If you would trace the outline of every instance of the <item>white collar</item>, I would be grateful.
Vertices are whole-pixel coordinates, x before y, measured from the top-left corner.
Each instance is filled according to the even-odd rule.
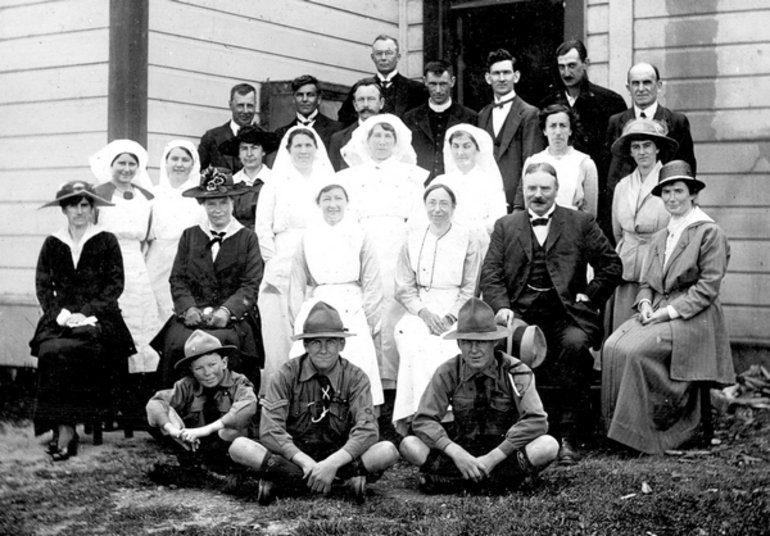
[[[218,232],[226,232],[222,240],[225,240],[231,237],[240,230],[243,226],[233,215],[231,220],[227,227]],[[210,223],[207,218],[206,221],[201,223],[199,226],[206,234],[209,238],[213,237]]]
[[[511,100],[516,97],[516,94],[515,89],[513,90],[507,94],[500,97],[499,96],[495,94],[494,97],[494,103],[496,104],[502,101]],[[506,103],[509,104],[511,103]]]
[[[242,127],[235,122],[235,121],[231,119],[229,124],[230,128],[234,135],[237,135],[239,131]],[[254,125],[256,124],[256,114],[251,124]]]
[[[383,75],[379,72],[377,72],[377,78],[381,81],[385,83],[389,83],[393,81],[393,79],[398,73],[397,69],[394,69],[392,72],[387,75]]]
[[[644,112],[647,119],[653,119],[657,110],[658,106],[657,99],[655,102],[643,110],[638,107],[634,104],[634,110],[635,118],[640,118],[640,113]]]
[[[538,215],[536,214],[530,209],[527,210],[529,215],[530,219],[543,218],[550,218],[555,210],[556,206],[556,205],[555,201],[552,206],[546,213],[542,215]]]
[[[428,105],[431,110],[438,113],[444,112],[452,106],[452,100],[450,97],[447,102],[441,105],[435,104],[430,100],[428,101]]]
[[[296,118],[299,123],[303,123],[314,122],[317,117],[319,113],[319,109],[315,109],[310,115],[311,116],[306,117],[302,115],[298,112],[296,114]]]

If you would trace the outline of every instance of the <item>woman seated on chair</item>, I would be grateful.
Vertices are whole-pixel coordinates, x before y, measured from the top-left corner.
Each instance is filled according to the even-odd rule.
[[[186,229],[182,234],[170,278],[171,293],[176,316],[171,318],[151,343],[162,354],[159,369],[163,389],[172,386],[177,377],[173,367],[184,355],[184,344],[195,329],[205,329],[226,345],[234,345],[238,348],[230,362],[230,368],[247,376],[257,388],[264,359],[260,335],[260,326],[257,305],[258,288],[262,278],[263,266],[256,235],[233,218],[233,198],[247,189],[233,183],[230,174],[211,167],[202,172],[200,186],[184,191],[183,196],[196,198],[203,207],[207,216],[206,223]]]
[[[32,355],[39,357],[38,382],[34,415],[35,434],[41,434],[53,429],[55,439],[49,445],[49,451],[54,461],[63,461],[77,453],[78,437],[74,427],[79,423],[94,423],[110,405],[110,388],[128,373],[128,357],[136,352],[130,333],[121,315],[117,300],[124,288],[123,262],[117,238],[93,223],[94,207],[112,205],[95,194],[91,185],[83,181],[72,181],[61,186],[55,200],[43,206],[59,206],[68,220],[68,225],[47,238],[40,252],[36,272],[37,296],[43,312],[30,345]]]
[[[643,276],[636,301],[638,315],[624,323],[605,343],[602,359],[602,407],[609,438],[644,453],[655,454],[701,440],[711,440],[710,407],[703,388],[733,383],[735,379],[725,320],[719,298],[720,285],[726,273],[729,257],[729,246],[726,236],[719,226],[697,206],[697,195],[706,185],[695,178],[685,161],[673,161],[663,166],[652,194],[661,197],[671,219],[666,227],[654,235],[641,272]]]

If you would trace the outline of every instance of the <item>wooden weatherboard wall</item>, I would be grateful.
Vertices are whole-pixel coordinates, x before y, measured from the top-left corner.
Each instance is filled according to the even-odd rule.
[[[703,1],[637,0],[611,3],[599,0],[587,0],[589,55],[595,56],[592,47],[603,43],[602,28],[606,29],[609,63],[608,85],[628,98],[625,86],[626,71],[634,62],[651,62],[660,68],[664,86],[660,100],[666,107],[686,113],[690,121],[700,177],[708,186],[700,195],[700,204],[727,233],[731,243],[732,257],[721,295],[732,341],[770,347],[770,226],[770,101],[770,32],[770,0],[715,0]]]

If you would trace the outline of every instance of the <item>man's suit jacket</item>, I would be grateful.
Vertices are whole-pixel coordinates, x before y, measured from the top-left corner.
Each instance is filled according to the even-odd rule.
[[[435,140],[431,130],[429,116],[430,106],[426,103],[406,113],[403,119],[405,124],[412,132],[412,145],[417,155],[417,165],[431,172],[427,180],[428,183],[436,176],[444,173],[444,162],[443,157],[444,137]],[[462,123],[476,124],[477,118],[476,112],[453,101],[450,107],[444,112],[448,114],[447,129],[455,125]]]
[[[412,80],[397,73],[392,80],[395,98],[391,99],[385,98],[385,104],[380,113],[391,113],[402,119],[406,112],[428,101],[429,95],[426,87],[420,82]],[[345,125],[349,125],[358,121],[358,116],[353,106],[354,97],[352,91],[350,91],[338,112],[338,119]],[[379,81],[376,75],[372,75],[375,80]],[[383,96],[386,92],[383,88]]]
[[[339,171],[348,168],[348,165],[342,157],[341,150],[351,139],[353,131],[360,125],[356,122],[333,134],[331,138],[331,142],[329,148],[329,157],[335,171]]]
[[[494,105],[488,105],[479,112],[478,119],[478,127],[486,130],[495,141],[495,159],[498,164],[503,180],[509,211],[524,208],[524,202],[521,181],[523,164],[527,158],[545,149],[545,139],[539,127],[538,110],[517,96],[513,101],[508,114],[500,132],[500,137],[496,139],[493,128],[492,113]]]
[[[667,109],[659,104],[653,119],[663,122],[668,126],[669,131],[668,136],[677,141],[680,145],[675,155],[669,155],[663,163],[677,159],[685,160],[689,163],[695,175],[697,171],[697,163],[695,158],[692,138],[688,119],[684,114]],[[629,155],[625,158],[612,155],[607,178],[607,188],[610,201],[616,186],[621,179],[633,172],[636,167],[635,161]],[[610,120],[606,135],[606,145],[608,153],[612,145],[622,134],[623,126],[629,121],[635,118],[635,111],[631,108],[621,113],[613,115]]]
[[[318,133],[323,142],[328,154],[332,135],[343,127],[342,123],[331,119],[320,113],[316,117],[312,128]],[[279,138],[280,141],[290,128],[299,124],[299,123],[295,115],[294,120],[288,124],[281,127],[276,130],[275,133]]]
[[[622,263],[607,239],[590,214],[557,206],[552,215],[548,235],[545,243],[547,269],[553,284],[568,314],[590,338],[594,346],[600,344],[602,336],[602,320],[597,310],[605,303],[621,280],[622,272]],[[517,301],[526,287],[532,266],[534,237],[527,211],[520,211],[501,218],[495,223],[488,252],[482,268],[480,286],[484,299],[496,312],[502,308],[516,309]],[[592,306],[574,301],[578,293],[585,294],[591,300]],[[594,278],[589,284],[586,280],[586,270],[588,263],[594,268]]]
[[[198,147],[198,151],[202,170],[206,169],[210,165],[229,169],[234,174],[242,168],[239,158],[221,154],[218,147],[224,142],[233,138],[234,135],[230,127],[230,120],[227,123],[221,126],[208,130],[202,137]]]

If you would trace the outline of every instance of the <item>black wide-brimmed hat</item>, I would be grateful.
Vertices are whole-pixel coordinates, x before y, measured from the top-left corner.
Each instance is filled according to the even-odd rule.
[[[664,165],[660,170],[658,184],[652,189],[651,193],[660,198],[663,186],[678,181],[683,181],[688,184],[691,193],[696,193],[705,188],[705,183],[695,178],[690,166],[686,161],[680,160],[674,160]]]
[[[201,199],[228,197],[242,195],[248,191],[248,187],[243,183],[234,183],[231,173],[227,169],[209,166],[207,169],[201,172],[200,182],[199,186],[185,190],[182,194],[185,197],[189,197]]]
[[[70,198],[84,196],[90,198],[95,206],[114,206],[114,204],[106,200],[94,193],[93,187],[90,183],[83,181],[71,181],[61,185],[57,191],[55,200],[49,202],[41,206],[40,208],[59,206],[62,201]]]
[[[222,345],[221,341],[216,337],[202,330],[195,330],[188,338],[185,344],[184,349],[185,357],[179,360],[174,367],[178,370],[184,366],[189,364],[196,359],[207,354],[216,353],[223,357],[228,356],[238,348],[233,345]]]
[[[349,332],[344,326],[338,311],[330,305],[322,301],[318,301],[311,309],[303,325],[303,333],[292,336],[292,340],[298,340],[312,338],[346,338],[356,335]]]
[[[611,152],[617,156],[626,157],[630,155],[630,145],[631,141],[649,140],[653,141],[660,152],[658,160],[663,160],[674,155],[679,146],[677,141],[667,136],[668,132],[668,128],[665,123],[651,119],[640,119],[629,120],[624,126],[621,137],[614,142],[611,148]]]
[[[244,126],[239,131],[237,135],[219,145],[219,151],[223,154],[238,158],[240,145],[242,143],[247,143],[261,146],[266,155],[275,151],[279,147],[280,139],[276,134],[266,131],[256,126]]]

